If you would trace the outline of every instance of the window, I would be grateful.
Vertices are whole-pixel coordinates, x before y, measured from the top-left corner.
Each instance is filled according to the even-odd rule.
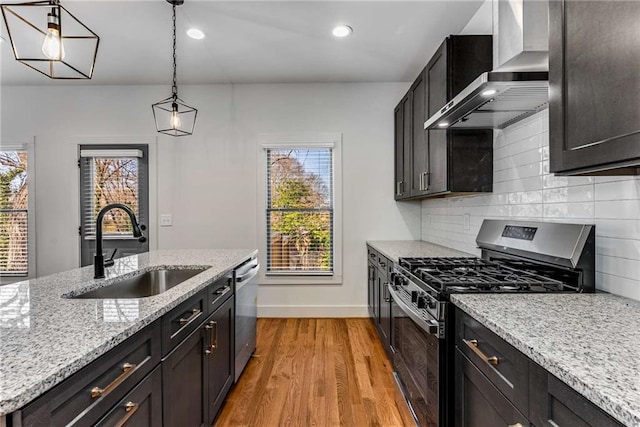
[[[107,146],[95,146],[85,145],[80,147],[81,193],[81,265],[92,264],[95,251],[96,219],[101,209],[110,204],[119,203],[129,206],[135,213],[139,223],[148,225],[148,198],[147,145]],[[132,235],[132,226],[127,214],[118,208],[108,212],[103,219],[103,228],[104,248],[108,251],[118,248],[120,257],[148,251],[148,243],[141,244]]]
[[[266,182],[266,230],[267,274],[326,275],[334,275],[334,193],[333,148],[319,147],[307,148],[303,147],[266,148],[267,165]]]
[[[29,276],[29,241],[31,237],[29,231],[29,208],[28,169],[28,157],[26,147],[20,149],[0,151],[0,278],[25,277]]]

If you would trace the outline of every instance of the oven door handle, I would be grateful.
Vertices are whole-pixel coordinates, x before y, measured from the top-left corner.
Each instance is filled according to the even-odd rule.
[[[393,300],[404,313],[410,318],[422,329],[429,334],[439,336],[439,323],[435,320],[427,320],[414,311],[410,306],[406,304],[392,286],[391,284],[387,284],[387,288]]]

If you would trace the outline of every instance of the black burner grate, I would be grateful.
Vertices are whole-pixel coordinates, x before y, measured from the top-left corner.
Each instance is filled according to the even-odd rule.
[[[408,270],[416,277],[420,279],[430,286],[444,292],[472,292],[476,291],[491,292],[516,292],[520,291],[533,292],[556,292],[565,290],[566,285],[562,282],[536,273],[531,267],[526,270],[509,267],[502,264],[483,260],[479,258],[400,258],[400,265]]]

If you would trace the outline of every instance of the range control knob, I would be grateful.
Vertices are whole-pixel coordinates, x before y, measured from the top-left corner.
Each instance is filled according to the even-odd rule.
[[[435,309],[437,304],[436,305],[436,301],[432,299],[431,298],[428,302],[428,307],[431,309]]]
[[[423,309],[427,307],[427,298],[424,296],[419,296],[417,300],[417,304],[418,308]]]
[[[411,291],[411,299],[412,303],[416,303],[418,300],[418,291]]]

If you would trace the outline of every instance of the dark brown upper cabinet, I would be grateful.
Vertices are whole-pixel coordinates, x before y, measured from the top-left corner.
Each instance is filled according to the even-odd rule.
[[[550,30],[549,54],[550,106],[550,172],[568,175],[640,175],[640,1],[594,1],[560,0],[549,2]]]
[[[395,147],[394,151],[395,155],[395,167],[394,192],[396,200],[404,199],[410,196],[410,189],[409,185],[411,178],[411,170],[410,166],[411,158],[411,143],[412,139],[411,124],[411,100],[410,93],[407,93],[394,110],[394,128],[395,134],[394,139]]]
[[[493,130],[424,130],[424,123],[429,116],[442,107],[483,72],[491,70],[492,64],[492,36],[476,36],[450,36],[445,39],[395,110],[396,186],[395,200],[413,199],[454,194],[485,192],[492,192],[493,172]],[[401,175],[406,186],[399,184]]]

